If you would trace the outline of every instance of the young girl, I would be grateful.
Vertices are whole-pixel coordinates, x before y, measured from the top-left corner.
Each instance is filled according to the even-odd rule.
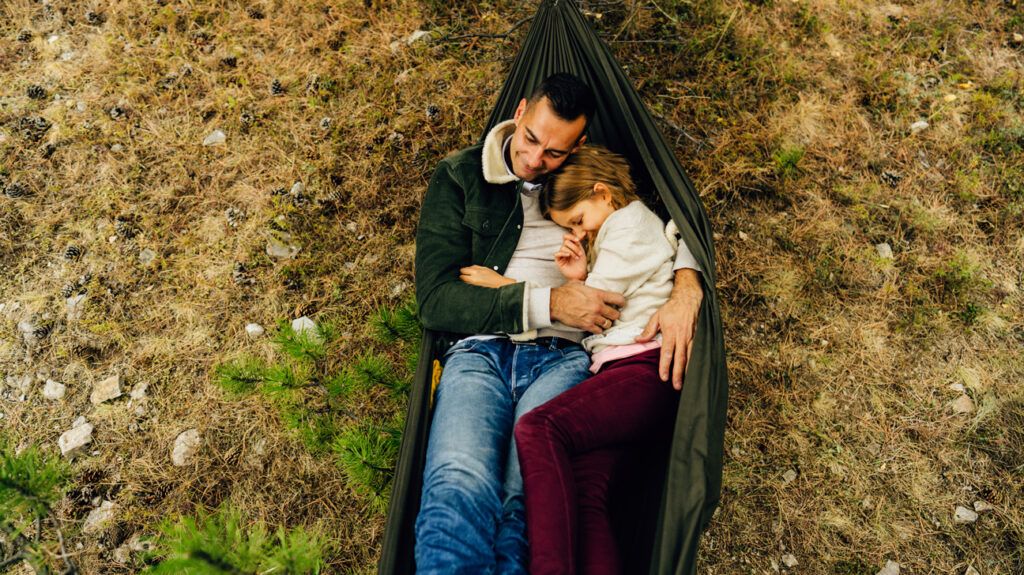
[[[633,343],[654,313],[668,300],[672,288],[674,256],[676,252],[674,223],[663,229],[663,222],[638,199],[625,159],[599,146],[586,146],[577,151],[548,182],[540,194],[540,208],[544,215],[570,231],[554,258],[566,279],[584,281],[589,286],[623,294],[627,301],[618,320],[603,333],[585,338],[582,343],[593,355],[591,369],[596,375],[521,417],[514,432],[523,478],[532,575],[555,573],[621,573],[622,565],[608,514],[607,493],[618,461],[630,445],[667,439],[672,431],[679,394],[659,377],[660,340],[644,344]],[[467,267],[463,280],[493,287],[513,280]]]

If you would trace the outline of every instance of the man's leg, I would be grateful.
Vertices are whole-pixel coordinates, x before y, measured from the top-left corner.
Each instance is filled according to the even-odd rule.
[[[514,407],[502,356],[511,354],[509,343],[497,340],[458,343],[448,354],[441,380],[436,390],[434,414],[428,442],[421,507],[416,523],[416,555],[417,573],[462,573],[483,574],[493,572],[495,565],[494,540],[501,511],[501,486],[513,422]]]
[[[518,398],[515,408],[515,419],[578,384],[589,376],[590,357],[580,346],[572,346],[566,349],[558,349],[554,347],[520,346],[516,358],[514,386],[513,390]],[[514,441],[510,441],[503,488],[503,507],[496,545],[498,574],[523,574],[527,573],[528,555],[521,474]]]

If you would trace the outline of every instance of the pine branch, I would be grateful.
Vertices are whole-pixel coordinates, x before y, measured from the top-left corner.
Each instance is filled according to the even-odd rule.
[[[58,458],[45,456],[34,446],[30,446],[17,454],[7,439],[0,436],[0,517],[11,518],[26,514],[38,519],[47,516],[53,503],[61,497],[70,472],[66,464]]]
[[[379,385],[389,389],[395,394],[400,396],[408,392],[410,384],[406,379],[395,373],[395,369],[390,360],[383,356],[372,353],[368,353],[357,360],[354,365],[350,366],[350,376],[362,389],[367,389],[375,385]]]
[[[215,382],[233,395],[243,395],[253,392],[266,378],[266,365],[261,361],[252,357],[244,357],[237,360],[218,366],[215,371]]]
[[[422,333],[422,327],[418,318],[418,310],[415,297],[407,298],[400,306],[393,308],[380,307],[374,316],[369,319],[375,338],[382,343],[389,344],[397,342],[418,343]]]
[[[216,575],[244,575],[256,573],[278,573],[286,575],[294,574],[319,573],[323,562],[321,558],[328,547],[324,535],[299,528],[292,530],[278,529],[275,538],[271,539],[262,521],[244,529],[241,513],[234,509],[226,506],[211,514],[200,511],[196,519],[185,517],[172,524],[168,519],[160,526],[161,536],[157,543],[157,554],[167,557],[146,572],[153,574],[169,574],[190,573]]]
[[[401,431],[396,432],[394,423],[384,424],[370,422],[345,430],[333,446],[351,489],[358,494],[367,498],[372,508],[381,512],[386,510],[395,463],[400,445]]]
[[[304,330],[297,333],[288,321],[282,320],[278,324],[279,330],[271,341],[277,345],[279,350],[300,361],[320,361],[326,356],[328,343],[336,337],[336,331],[333,326],[318,323],[315,330]]]

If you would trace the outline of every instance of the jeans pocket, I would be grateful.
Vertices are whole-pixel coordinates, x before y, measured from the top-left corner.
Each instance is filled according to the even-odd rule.
[[[473,339],[467,338],[457,342],[448,349],[442,357],[441,360],[442,365],[446,364],[449,358],[453,356],[454,354],[468,352],[473,350],[486,340],[480,339]]]

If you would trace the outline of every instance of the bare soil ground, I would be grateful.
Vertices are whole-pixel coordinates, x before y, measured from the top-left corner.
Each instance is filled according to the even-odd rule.
[[[94,442],[73,463],[75,479],[57,514],[83,573],[135,573],[141,563],[110,553],[131,533],[151,533],[158,520],[229,502],[273,526],[318,525],[336,541],[327,572],[372,572],[379,551],[384,515],[353,489],[335,458],[309,452],[263,397],[233,397],[211,382],[215,367],[242,354],[273,356],[268,338],[249,339],[243,327],[308,316],[340,326],[340,339],[327,361],[336,370],[374,343],[366,319],[377,307],[398,305],[411,291],[413,239],[421,194],[439,157],[476,141],[527,24],[500,36],[534,11],[534,3],[175,0],[5,0],[0,12],[0,378],[34,376],[27,392],[9,386],[0,402],[1,428],[16,442],[57,450],[57,438],[82,414],[95,424]],[[1016,0],[977,2],[682,1],[584,2],[676,150],[713,219],[732,389],[722,505],[702,543],[702,572],[874,574],[891,559],[906,573],[1024,573],[1024,358],[1024,13]],[[129,389],[147,383],[147,399],[90,404],[91,385],[118,372]],[[385,393],[355,394],[346,408],[354,418],[385,419],[405,407]],[[117,522],[96,536],[77,531],[98,496],[118,503]],[[190,427],[202,431],[202,450],[189,466],[171,466],[174,437]],[[292,260],[267,256],[268,237],[285,232],[300,249]],[[65,400],[47,401],[39,393],[46,377],[67,384]],[[955,508],[991,503],[973,524],[955,523]],[[30,346],[17,326],[25,320],[50,331]],[[87,293],[77,317],[68,318],[65,297]],[[416,29],[432,31],[430,40],[404,42]],[[227,136],[221,145],[202,145],[215,129]]]

